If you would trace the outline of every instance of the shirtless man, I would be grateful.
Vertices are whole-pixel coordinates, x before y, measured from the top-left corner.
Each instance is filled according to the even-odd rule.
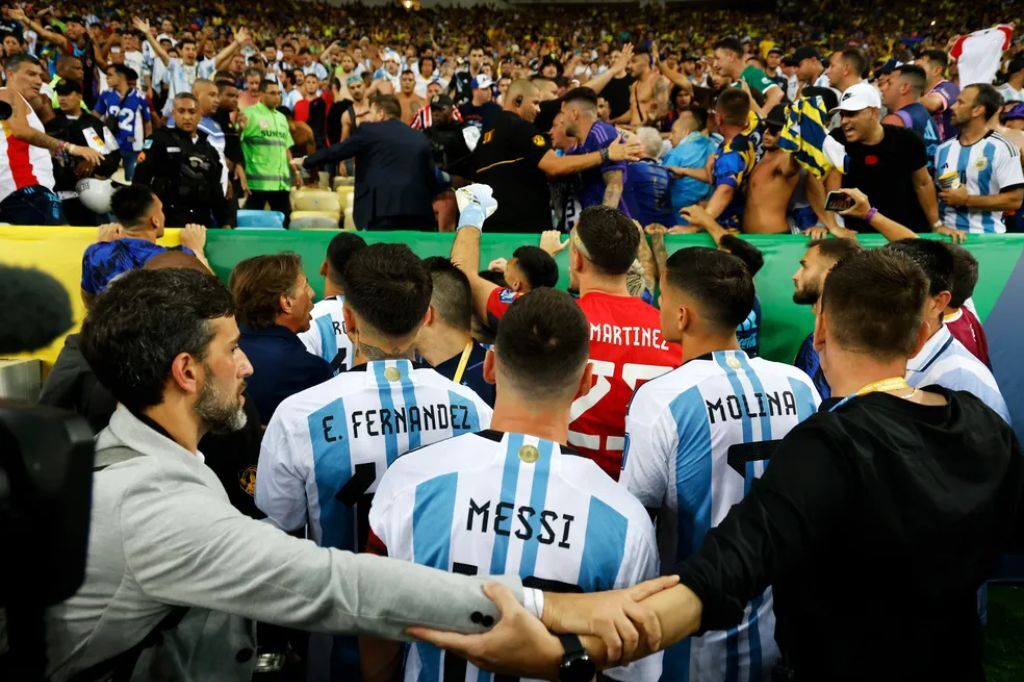
[[[370,105],[365,96],[366,88],[361,77],[353,75],[346,80],[353,106],[343,114],[341,140],[345,140],[351,135],[355,128],[369,117]]]
[[[425,106],[426,102],[423,98],[415,94],[416,78],[414,73],[410,70],[404,70],[400,77],[400,89],[397,95],[402,111],[401,120],[408,125],[411,124],[417,112]]]
[[[778,143],[783,123],[768,117],[762,139],[763,155],[753,168],[748,178],[743,219],[743,232],[753,234],[771,234],[790,233],[787,215],[790,200],[800,179],[800,168],[791,155],[779,148]],[[775,113],[782,107],[776,107],[771,114]]]
[[[750,234],[777,234],[790,232],[788,217],[790,203],[799,182],[803,177],[805,194],[819,221],[828,228],[812,228],[804,233],[823,234],[825,230],[839,232],[843,231],[824,210],[824,187],[821,181],[809,173],[803,173],[791,154],[780,149],[778,145],[782,130],[786,122],[784,107],[780,105],[773,108],[766,118],[762,141],[763,156],[756,164],[748,177],[743,218],[743,232]]]
[[[654,66],[656,55],[638,50],[632,57],[630,65],[631,74],[635,80],[630,89],[630,110],[614,121],[637,127],[659,120],[668,111],[669,82]]]

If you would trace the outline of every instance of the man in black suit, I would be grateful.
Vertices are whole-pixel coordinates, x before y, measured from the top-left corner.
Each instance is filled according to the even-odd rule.
[[[346,140],[293,162],[311,170],[325,163],[335,163],[351,157],[355,158],[354,221],[358,229],[381,230],[418,229],[437,229],[431,201],[438,191],[431,146],[424,136],[401,121],[401,107],[394,95],[379,95],[372,100],[368,122],[358,126]]]

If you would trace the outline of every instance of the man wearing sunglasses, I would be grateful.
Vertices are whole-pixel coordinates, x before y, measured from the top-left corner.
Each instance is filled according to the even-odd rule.
[[[798,220],[798,227],[812,229],[815,224],[825,224],[824,201],[824,189],[821,181],[809,173],[803,173],[791,154],[781,150],[778,144],[786,119],[784,106],[778,104],[766,115],[762,143],[763,154],[749,175],[743,218],[743,232],[754,234],[777,234],[790,232],[789,217],[791,202],[799,184],[803,187],[804,203],[811,203],[811,208],[796,209],[809,215],[809,219],[802,224]]]

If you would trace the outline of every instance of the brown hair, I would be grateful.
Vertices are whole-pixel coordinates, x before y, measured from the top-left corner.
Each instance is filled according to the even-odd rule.
[[[742,89],[728,88],[719,95],[715,106],[716,110],[727,124],[742,127],[747,125],[750,108],[750,97]]]
[[[402,114],[401,106],[397,98],[393,95],[386,95],[378,94],[371,98],[371,104],[375,106],[384,113],[388,119],[400,119]]]
[[[907,358],[914,352],[923,315],[923,307],[928,294],[928,278],[920,266],[906,255],[891,249],[872,249],[853,254],[840,261],[825,279],[821,299],[822,313],[827,315],[828,327],[841,347],[849,351],[872,354],[882,359]]]
[[[273,326],[276,318],[281,311],[279,299],[281,295],[292,291],[298,277],[303,271],[300,257],[293,252],[252,257],[239,262],[232,271],[229,280],[229,287],[235,302],[237,319],[241,323],[256,328],[267,328]]]

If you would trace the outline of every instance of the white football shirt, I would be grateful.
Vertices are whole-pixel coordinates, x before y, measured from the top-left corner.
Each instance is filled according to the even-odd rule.
[[[723,520],[731,507],[744,497],[754,479],[762,475],[774,441],[782,439],[793,427],[816,412],[821,399],[808,376],[793,366],[749,357],[741,350],[715,352],[690,361],[672,371],[641,386],[634,395],[626,420],[627,442],[621,481],[649,509],[658,510],[658,528],[661,563],[668,568],[698,551],[708,531]],[[741,625],[728,631],[715,631],[686,640],[665,651],[663,680],[734,680],[741,682],[764,680],[779,656],[775,641],[771,588],[748,605]]]
[[[342,311],[344,296],[331,296],[316,302],[311,314],[312,319],[309,330],[299,333],[298,336],[309,353],[320,357],[330,364],[336,374],[344,371],[351,367],[354,354],[354,347],[347,334]]]
[[[385,470],[409,450],[489,426],[492,410],[470,389],[450,381],[428,366],[416,366],[406,359],[369,362],[285,399],[274,413],[262,440],[255,491],[255,502],[274,524],[288,532],[308,525],[309,536],[320,545],[355,551],[362,549],[360,537],[365,535],[365,516],[369,500]]]
[[[994,195],[1014,189],[1024,188],[1024,174],[1021,167],[1020,151],[1014,143],[995,131],[989,131],[982,139],[970,146],[962,146],[957,136],[940,144],[935,151],[935,172],[937,177],[953,170],[959,174],[961,184],[965,186],[969,195]],[[1001,210],[982,210],[959,206],[948,206],[940,201],[940,216],[944,226],[972,233],[1004,233],[1006,229]]]
[[[646,510],[626,489],[606,475],[593,461],[562,445],[522,434],[488,431],[462,436],[418,450],[398,460],[382,479],[370,511],[371,541],[392,557],[462,574],[519,575],[525,585],[553,591],[591,592],[627,587],[658,575],[657,550],[653,528]],[[485,682],[493,678],[464,661],[421,642],[408,648],[404,680]],[[624,667],[605,671],[603,675],[620,680],[656,681],[661,673],[661,654],[655,654]]]

